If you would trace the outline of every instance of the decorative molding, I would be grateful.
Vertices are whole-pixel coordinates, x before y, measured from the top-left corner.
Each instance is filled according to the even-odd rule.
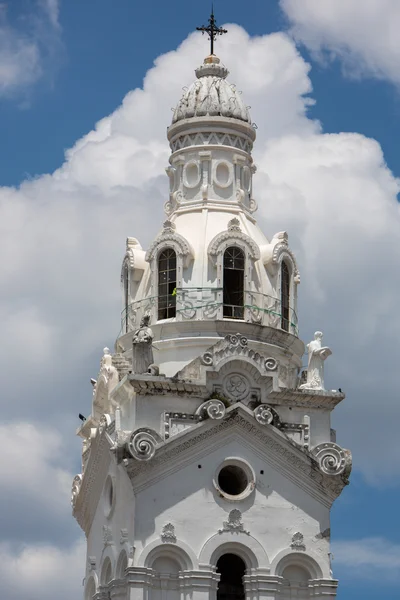
[[[238,413],[248,410],[239,403],[229,410],[221,421],[205,421],[200,430],[188,432],[177,440],[171,439],[161,446],[150,463],[132,461],[128,461],[126,465],[128,475],[137,486],[137,477],[147,472],[149,466],[158,473],[183,453],[195,446],[204,442],[211,443],[214,438],[221,439],[222,433],[233,427],[237,427],[253,440],[260,443],[263,448],[263,454],[268,450],[268,457],[275,466],[279,463],[285,470],[286,474],[300,486],[305,486],[308,492],[330,505],[339,494],[347,483],[347,478],[343,476],[333,478],[325,475],[313,461],[313,456],[304,449],[297,446],[293,446],[286,436],[279,434],[275,428],[269,427],[260,427],[260,425],[249,420],[250,414],[245,417]],[[203,429],[205,423],[213,423],[212,427]]]
[[[79,474],[74,477],[72,484],[71,497],[71,505],[74,509],[78,498],[82,483],[82,474]]]
[[[154,430],[147,428],[140,428],[132,433],[127,445],[130,455],[135,459],[139,461],[147,461],[152,459],[155,453],[156,447],[161,441],[160,436]]]
[[[164,543],[175,543],[177,542],[177,538],[175,532],[175,528],[173,524],[172,523],[168,523],[162,527],[161,540]]]
[[[320,470],[326,475],[335,476],[344,474],[348,477],[350,473],[352,465],[352,460],[351,451],[343,449],[335,443],[330,442],[320,444],[313,449],[312,453],[318,462]]]
[[[291,544],[290,546],[292,550],[301,551],[306,551],[306,547],[304,543],[304,536],[299,531],[292,536]]]
[[[193,146],[208,146],[212,145],[221,146],[228,146],[236,148],[250,154],[253,146],[252,142],[247,138],[232,134],[228,134],[215,132],[199,132],[197,133],[182,135],[173,139],[170,143],[171,150],[174,152]]]
[[[246,535],[250,535],[250,532],[245,530],[242,521],[242,515],[241,511],[237,509],[232,509],[228,516],[228,520],[223,522],[223,528],[218,531],[220,534],[226,531],[234,533],[245,533]]]
[[[274,419],[274,416],[272,412],[271,407],[265,404],[260,404],[254,411],[254,416],[258,423],[262,425],[268,425],[272,423]]]
[[[128,543],[128,530],[124,528],[123,527],[120,531],[121,534],[120,539],[120,544],[122,545],[126,543]]]
[[[190,427],[196,424],[200,419],[200,417],[196,415],[186,413],[174,412],[164,412],[164,436],[166,440],[173,436],[178,434]]]
[[[236,218],[231,220],[227,231],[217,234],[210,243],[208,247],[208,254],[215,262],[218,256],[222,254],[229,245],[238,245],[245,248],[248,257],[255,261],[260,259],[260,250],[258,246],[251,237],[241,231],[240,227],[241,226],[235,223],[239,221]],[[234,225],[231,224],[234,220]]]
[[[226,410],[225,406],[221,400],[217,399],[210,399],[200,405],[195,414],[197,415],[200,421],[207,417],[214,420],[218,420],[222,419],[225,415]]]
[[[110,526],[104,525],[103,526],[103,541],[105,546],[110,545],[113,543],[112,529]]]
[[[181,234],[177,233],[175,225],[169,221],[165,221],[163,230],[151,245],[146,253],[145,260],[150,263],[156,257],[156,253],[167,247],[172,246],[177,254],[185,263],[194,258],[194,252],[189,243]]]
[[[96,569],[96,557],[94,556],[88,556],[87,561],[89,569],[89,571],[95,571]]]

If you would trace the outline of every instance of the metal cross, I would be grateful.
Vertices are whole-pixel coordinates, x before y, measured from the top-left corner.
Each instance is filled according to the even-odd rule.
[[[205,26],[195,28],[199,31],[202,31],[203,34],[206,33],[208,34],[211,44],[211,50],[210,54],[214,56],[214,43],[217,35],[222,35],[229,32],[225,29],[217,27],[216,21],[214,16],[213,7],[212,12],[209,20],[209,24],[206,28]]]

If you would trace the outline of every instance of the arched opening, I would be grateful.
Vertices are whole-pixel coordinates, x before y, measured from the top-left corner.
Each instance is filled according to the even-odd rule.
[[[217,562],[217,572],[220,573],[220,580],[218,585],[217,600],[245,600],[245,593],[243,579],[246,568],[246,566],[244,562],[238,555],[228,553],[221,556]]]
[[[176,268],[176,252],[171,248],[167,248],[160,253],[158,260],[158,320],[172,318],[176,316],[176,287],[177,283]]]
[[[245,258],[244,252],[236,246],[232,246],[227,248],[224,253],[223,264],[223,317],[227,318],[240,319],[244,319],[244,280]]]
[[[167,555],[161,555],[156,558],[152,564],[152,568],[154,572],[154,579],[152,585],[152,592],[151,596],[152,600],[179,600],[180,596],[179,581],[179,573],[181,570],[181,566],[175,558]]]
[[[124,307],[125,333],[128,333],[129,329],[129,321],[128,317],[129,307],[129,268],[126,262],[123,269],[123,283],[124,303]]]
[[[281,328],[286,331],[289,331],[290,319],[290,273],[289,268],[286,261],[282,261],[281,266]]]
[[[310,578],[310,575],[306,568],[302,566],[293,564],[288,566],[283,570],[282,575],[285,581],[283,587],[284,598],[288,598],[305,599],[309,598],[308,589],[308,582]]]
[[[120,554],[119,558],[118,559],[116,572],[116,576],[119,580],[125,576],[125,572],[128,566],[128,558],[126,552],[123,550]]]

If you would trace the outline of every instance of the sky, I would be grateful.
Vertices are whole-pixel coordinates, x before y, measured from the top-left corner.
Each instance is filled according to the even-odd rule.
[[[80,471],[80,443],[74,434],[79,422],[76,415],[90,412],[91,378],[96,376],[104,345],[112,347],[119,330],[121,305],[120,270],[127,235],[138,237],[145,248],[161,227],[168,186],[164,168],[168,162],[166,130],[183,87],[189,85],[208,48],[206,39],[193,30],[207,21],[208,12],[201,3],[149,1],[15,0],[0,5],[0,249],[2,258],[0,304],[2,381],[0,437],[2,493],[0,497],[0,591],[6,600],[68,600],[81,597],[84,568],[84,537],[71,515],[70,494],[72,477]],[[299,315],[301,337],[307,342],[318,328],[333,351],[326,367],[326,384],[332,388],[342,388],[348,396],[332,416],[339,444],[353,451],[354,467],[350,483],[332,509],[333,570],[340,581],[338,600],[397,599],[400,581],[399,504],[400,473],[398,368],[400,323],[399,299],[400,219],[398,197],[400,186],[400,68],[400,5],[397,0],[248,0],[216,0],[215,9],[219,23],[230,31],[218,43],[217,51],[243,95],[257,125],[255,195],[259,207],[257,218],[267,237],[286,229],[301,272]]]

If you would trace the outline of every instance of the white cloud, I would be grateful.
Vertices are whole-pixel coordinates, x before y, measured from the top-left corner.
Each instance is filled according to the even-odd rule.
[[[357,540],[348,540],[335,542],[333,545],[334,557],[333,567],[340,565],[341,569],[350,572],[353,578],[360,577],[365,577],[373,579],[380,577],[380,582],[391,582],[400,580],[400,545],[392,542],[383,538],[373,537]]]
[[[21,548],[16,549],[7,544],[0,544],[0,576],[2,596],[8,600],[20,600],[20,598],[29,598],[29,600],[52,600],[56,598],[60,600],[69,600],[82,597],[83,593],[82,581],[84,576],[85,556],[85,542],[81,540],[71,547],[64,550],[52,545],[26,545]]]
[[[44,65],[48,66],[48,59],[58,51],[60,43],[59,8],[58,0],[37,0],[31,6],[28,12],[16,23],[11,23],[7,17],[7,5],[0,4],[0,97],[9,97],[26,90],[44,76],[45,71]]]
[[[399,260],[399,211],[396,199],[398,182],[386,166],[379,143],[358,134],[323,135],[319,124],[306,117],[311,87],[308,67],[287,35],[277,34],[251,39],[240,27],[229,25],[230,35],[219,42],[219,54],[231,71],[230,81],[242,89],[259,129],[255,155],[259,168],[255,181],[260,223],[268,235],[287,228],[302,270],[300,327],[305,337],[321,327],[334,354],[327,364],[327,382],[349,392],[349,400],[335,412],[340,442],[354,450],[357,467],[371,478],[387,478],[399,464],[396,446],[398,408],[396,383],[393,378],[400,319],[395,303],[400,291],[389,260]],[[7,334],[12,344],[0,349],[0,359],[10,379],[4,394],[11,419],[19,409],[27,384],[18,376],[22,369],[36,402],[23,401],[26,419],[44,409],[47,420],[72,429],[72,423],[58,416],[84,412],[90,401],[89,377],[95,374],[102,346],[111,343],[118,331],[120,303],[119,272],[127,235],[137,236],[146,247],[163,222],[162,207],[167,197],[167,182],[163,171],[169,156],[164,130],[184,85],[189,85],[204,54],[204,39],[194,33],[175,51],[159,57],[144,79],[143,87],[128,94],[120,107],[67,152],[65,164],[53,174],[24,182],[20,189],[0,188],[1,255],[9,257],[0,277],[4,291],[1,313],[9,315]],[[384,430],[376,427],[376,397],[388,416]],[[377,442],[387,458],[383,467],[375,450]],[[58,391],[56,411],[53,389]]]
[[[280,0],[281,6],[292,24],[295,37],[306,45],[310,50],[327,58],[340,57],[343,61],[346,72],[354,76],[367,75],[390,80],[397,84],[400,84],[400,75],[398,67],[400,59],[400,42],[398,33],[400,26],[400,3],[396,0]]]

